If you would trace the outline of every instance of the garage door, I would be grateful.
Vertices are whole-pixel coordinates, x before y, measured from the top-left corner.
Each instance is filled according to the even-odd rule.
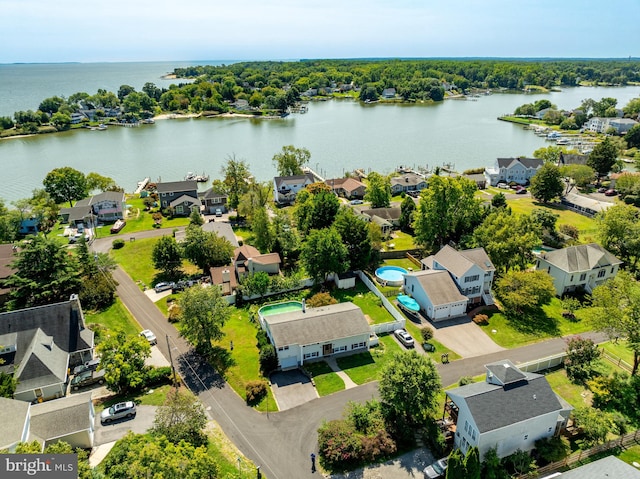
[[[284,370],[298,367],[297,358],[294,356],[290,356],[292,357],[280,358],[280,366],[282,370]]]

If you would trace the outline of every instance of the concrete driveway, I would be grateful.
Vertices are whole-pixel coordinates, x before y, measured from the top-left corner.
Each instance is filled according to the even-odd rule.
[[[123,419],[107,425],[101,424],[99,413],[96,413],[95,422],[95,427],[94,446],[99,446],[103,444],[116,441],[122,438],[129,431],[142,434],[148,431],[153,425],[156,410],[156,406],[148,406],[140,405],[136,407],[137,413],[133,419]]]
[[[457,318],[429,324],[434,330],[434,338],[445,346],[459,354],[464,358],[480,356],[505,350],[499,346],[477,325],[467,316]]]
[[[310,379],[298,370],[292,370],[290,371],[278,372],[271,375],[270,380],[272,384],[272,391],[280,411],[282,411],[296,407],[314,399],[319,398],[317,392]]]

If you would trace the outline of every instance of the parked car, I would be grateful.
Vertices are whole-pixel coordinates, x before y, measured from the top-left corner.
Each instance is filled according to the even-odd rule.
[[[393,332],[396,337],[404,346],[408,348],[410,347],[414,347],[414,340],[411,336],[406,330],[402,329],[398,329]]]
[[[155,292],[158,293],[172,289],[175,285],[175,283],[171,282],[159,282],[161,283],[157,283],[154,287]]]
[[[157,344],[157,339],[155,335],[151,330],[146,329],[140,332],[140,336],[144,337],[148,341],[150,345],[154,345]]]
[[[355,200],[351,200],[350,203],[352,205],[359,205],[363,204],[363,201],[358,199],[353,199]]]
[[[172,292],[174,293],[182,291],[188,287],[190,287],[198,283],[197,282],[196,280],[180,280],[173,285]]]
[[[426,467],[423,471],[425,479],[436,479],[445,477],[447,467],[448,463],[448,457],[446,457],[438,460],[432,464]]]
[[[597,192],[600,193],[604,193],[608,190],[607,189],[606,187],[602,187],[598,188]]]
[[[217,217],[221,217],[223,213],[222,214],[222,209],[218,208],[215,211],[215,216]]]
[[[616,196],[618,194],[617,190],[613,189],[609,189],[604,192],[605,196]]]
[[[102,411],[100,416],[101,422],[107,424],[113,421],[124,418],[133,418],[136,414],[136,409],[135,404],[131,401],[124,402],[118,403]]]
[[[498,188],[503,189],[509,189],[509,188],[508,184],[503,182],[499,182],[497,185]]]
[[[521,188],[516,189],[516,194],[525,194],[527,193],[527,189],[523,187],[519,187]]]
[[[104,370],[98,371],[85,370],[72,378],[70,382],[71,389],[75,391],[80,388],[89,386],[95,384],[103,384],[105,371]]]
[[[77,366],[74,369],[72,374],[77,375],[85,371],[95,371],[98,367],[100,363],[100,358],[96,358],[85,362],[84,364]]]

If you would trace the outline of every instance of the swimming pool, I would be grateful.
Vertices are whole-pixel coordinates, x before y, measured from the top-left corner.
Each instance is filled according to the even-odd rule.
[[[402,286],[404,279],[404,275],[409,272],[405,269],[400,267],[394,266],[384,266],[377,269],[375,273],[377,279],[379,283],[384,285],[391,286]]]
[[[288,301],[286,302],[266,305],[259,309],[258,314],[263,318],[267,316],[297,311],[301,311],[303,307],[302,303],[298,301]]]

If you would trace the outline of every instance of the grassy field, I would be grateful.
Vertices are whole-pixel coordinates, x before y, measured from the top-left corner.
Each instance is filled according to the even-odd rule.
[[[410,268],[417,271],[420,267],[405,257],[400,259],[388,259],[384,260],[381,266],[394,266],[401,267],[408,270]]]
[[[160,406],[164,404],[166,397],[172,386],[167,384],[156,388],[128,395],[113,395],[96,402],[95,408],[97,414],[104,409],[122,401],[133,401],[138,405]]]
[[[398,230],[397,230],[392,233],[392,238],[386,242],[384,246],[386,250],[406,250],[415,249],[416,247],[413,236]],[[393,247],[389,246],[393,243]]]
[[[401,351],[401,348],[390,335],[381,335],[379,338],[379,345],[373,348],[368,352],[356,354],[349,356],[337,358],[338,366],[358,385],[364,384],[371,381],[378,380],[381,368],[390,360],[393,354]]]
[[[385,308],[375,294],[370,291],[361,281],[357,280],[356,287],[348,290],[344,290],[334,289],[330,294],[340,302],[352,302],[362,309],[363,313],[371,318],[372,324],[378,324],[393,321],[393,318]]]
[[[345,389],[344,381],[334,372],[331,369],[325,361],[317,361],[319,362],[305,363],[304,368],[311,374],[314,381],[317,392],[322,397]]]
[[[634,445],[628,448],[621,451],[617,457],[628,464],[633,465],[633,463],[640,463],[640,445]]]
[[[550,385],[554,391],[575,408],[585,406],[591,406],[592,393],[584,387],[573,383],[568,379],[564,368],[562,368],[545,375]]]
[[[631,366],[633,365],[633,354],[629,348],[626,340],[619,340],[616,342],[608,342],[601,345],[607,352],[621,359]]]
[[[585,318],[581,311],[576,311],[577,321],[572,321],[562,317],[563,310],[560,299],[554,297],[549,304],[543,306],[537,314],[529,315],[522,315],[515,318],[507,318],[504,314],[497,312],[488,312],[489,319],[488,324],[481,326],[485,333],[489,336],[499,345],[506,348],[513,348],[560,336],[583,333],[593,329],[593,323]]]
[[[84,312],[85,316],[85,321],[87,324],[96,323],[101,325],[110,330],[122,330],[128,335],[134,335],[143,329],[140,326],[123,304],[119,298],[116,298],[114,304],[104,311],[100,312]]]

